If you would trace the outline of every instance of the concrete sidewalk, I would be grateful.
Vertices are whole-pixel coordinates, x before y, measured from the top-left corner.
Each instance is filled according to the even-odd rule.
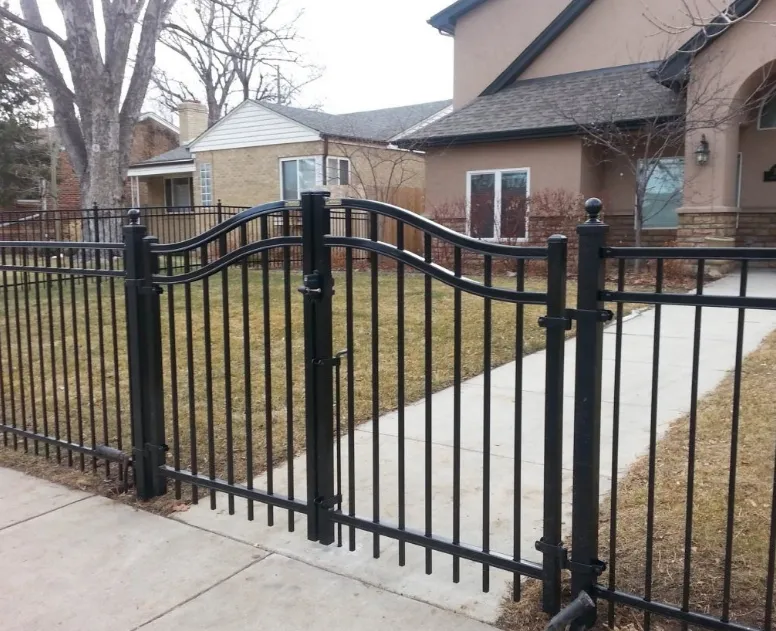
[[[426,576],[423,550],[407,545],[407,568],[398,566],[398,544],[384,537],[380,541],[381,559],[372,559],[372,535],[358,532],[356,552],[347,552],[347,529],[344,547],[324,547],[306,542],[304,518],[297,516],[296,533],[287,533],[285,512],[275,510],[275,527],[266,527],[266,510],[257,505],[255,522],[247,522],[245,502],[236,499],[237,515],[226,514],[226,497],[219,497],[218,510],[210,511],[206,501],[175,518],[346,576],[489,622],[494,621],[511,575],[491,569],[489,594],[481,593],[482,567],[461,561],[461,583],[451,583],[451,557],[434,553],[434,574]],[[545,353],[539,352],[523,359],[524,377],[521,401],[523,420],[519,461],[515,460],[515,363],[502,366],[492,372],[490,465],[491,475],[489,532],[491,549],[512,556],[515,528],[519,527],[519,557],[539,561],[534,545],[542,532]],[[652,370],[655,311],[648,310],[628,318],[623,327],[620,446],[618,456],[618,476],[648,449],[651,408]],[[665,306],[662,310],[657,416],[658,430],[662,434],[672,421],[690,411],[694,307]],[[382,416],[377,437],[370,422],[359,426],[354,437],[356,515],[372,518],[372,455],[375,444],[380,458],[380,518],[396,523],[398,514],[398,422],[396,412]],[[462,394],[462,450],[461,541],[478,547],[482,543],[484,382],[481,376],[464,383]],[[433,394],[432,497],[434,534],[452,536],[453,389]],[[737,309],[703,309],[699,381],[699,397],[713,390],[734,366]],[[425,415],[423,400],[406,408],[406,527],[421,531],[424,527],[424,503]],[[601,494],[611,489],[615,327],[608,327],[605,334],[602,421]],[[564,427],[564,528],[570,528],[575,339],[566,343],[566,377]],[[776,326],[776,312],[747,311],[743,351],[751,353]],[[748,295],[776,297],[776,275],[771,271],[757,270],[750,272]],[[706,286],[706,294],[738,295],[740,278],[735,274]],[[515,469],[522,475],[520,523],[513,521]],[[295,459],[296,496],[304,496],[305,458]],[[285,466],[275,471],[275,492],[284,493]],[[348,509],[347,451],[343,452],[344,507]],[[255,479],[255,488],[265,488],[265,477]]]
[[[110,629],[114,631],[184,629],[191,631],[243,631],[247,629],[307,631],[311,628],[382,631],[406,629],[486,631],[489,627],[478,622],[278,554],[166,518],[140,511],[115,501],[69,489],[7,469],[0,469],[0,627],[3,631],[92,630]]]

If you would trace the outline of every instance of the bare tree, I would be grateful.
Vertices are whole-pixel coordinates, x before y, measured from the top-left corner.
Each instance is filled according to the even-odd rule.
[[[250,98],[289,104],[302,87],[320,76],[320,69],[306,63],[296,46],[299,40],[297,25],[300,13],[286,19],[282,16],[283,0],[185,0],[167,23],[161,37],[162,43],[179,55],[195,72],[209,111],[209,121],[211,125],[223,116],[236,103]],[[190,88],[179,81],[170,79],[167,73],[158,69],[153,80],[160,105],[172,109],[180,97],[189,99],[195,96]]]
[[[599,94],[595,101],[594,111],[547,101],[545,105],[577,128],[596,165],[615,164],[634,182],[634,239],[636,247],[642,245],[642,227],[668,207],[680,204],[689,183],[680,160],[685,156],[688,137],[738,124],[747,119],[755,109],[769,80],[769,73],[764,72],[761,85],[749,98],[739,100],[732,96],[731,86],[724,83],[721,60],[715,60],[717,71],[681,84],[673,83],[671,91],[660,86],[657,79],[646,77],[640,85],[622,90],[614,89],[608,94]],[[634,102],[649,114],[633,116]]]
[[[420,189],[423,185],[424,155],[415,149],[401,149],[388,145],[362,143],[336,142],[330,141],[329,147],[330,155],[325,166],[327,183],[331,186],[343,186],[346,194],[394,204],[402,204],[402,191],[409,189]],[[349,173],[347,177],[337,161],[338,157],[347,159],[349,163]]]
[[[711,40],[715,39],[727,31],[734,24],[747,20],[751,20],[755,11],[763,4],[763,0],[754,0],[748,3],[737,3],[726,0],[679,0],[679,5],[672,18],[668,20],[657,16],[646,0],[641,0],[644,8],[644,16],[660,31],[674,35],[679,35],[691,32],[697,32],[699,37],[690,42],[690,47],[681,50],[690,54],[694,54],[704,48]]]
[[[20,0],[21,16],[0,4],[0,14],[28,31],[29,42],[16,46],[0,45],[0,54],[10,56],[40,74],[52,103],[53,118],[80,182],[82,206],[88,207],[95,203],[102,207],[113,207],[122,201],[134,126],[145,98],[155,60],[156,43],[163,23],[176,0],[103,0],[101,4],[103,24],[98,27],[93,0],[56,0],[65,25],[65,36],[44,25],[38,0]],[[107,237],[118,240],[120,221],[108,229]],[[66,67],[60,67],[53,47],[61,49]],[[134,48],[133,65],[130,71],[129,57]],[[86,238],[91,235],[87,225]]]

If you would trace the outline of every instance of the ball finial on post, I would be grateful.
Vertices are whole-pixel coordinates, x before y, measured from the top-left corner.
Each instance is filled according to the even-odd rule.
[[[136,208],[132,208],[127,212],[128,220],[130,225],[138,225],[140,222],[140,211]]]
[[[600,215],[601,215],[603,208],[603,204],[601,200],[597,198],[590,198],[585,203],[585,209],[587,216],[586,224],[594,224],[601,223]]]

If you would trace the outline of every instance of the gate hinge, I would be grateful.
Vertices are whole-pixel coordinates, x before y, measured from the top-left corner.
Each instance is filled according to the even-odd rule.
[[[543,538],[535,542],[535,546],[536,550],[542,553],[549,553],[554,556],[562,569],[566,569],[576,573],[591,574],[597,577],[602,575],[606,570],[606,563],[600,560],[596,560],[592,563],[580,563],[570,559],[568,550],[563,543],[557,544],[550,544],[545,542]]]
[[[544,541],[544,537],[535,542],[535,549],[543,554],[548,553],[552,554],[556,559],[561,569],[562,568],[566,568],[568,561],[568,551],[563,543],[555,544],[550,544]]]
[[[321,497],[315,498],[315,503],[323,508],[328,509],[333,509],[342,503],[342,494],[338,494],[328,498]]]

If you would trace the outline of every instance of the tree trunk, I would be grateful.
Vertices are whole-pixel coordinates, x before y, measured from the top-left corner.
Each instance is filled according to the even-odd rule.
[[[121,175],[125,171],[119,146],[119,124],[111,120],[110,109],[106,108],[103,116],[95,115],[92,138],[99,138],[103,141],[87,147],[87,169],[81,176],[80,183],[81,203],[84,210],[82,222],[82,240],[93,242],[122,242],[122,235],[124,196],[124,182]]]

